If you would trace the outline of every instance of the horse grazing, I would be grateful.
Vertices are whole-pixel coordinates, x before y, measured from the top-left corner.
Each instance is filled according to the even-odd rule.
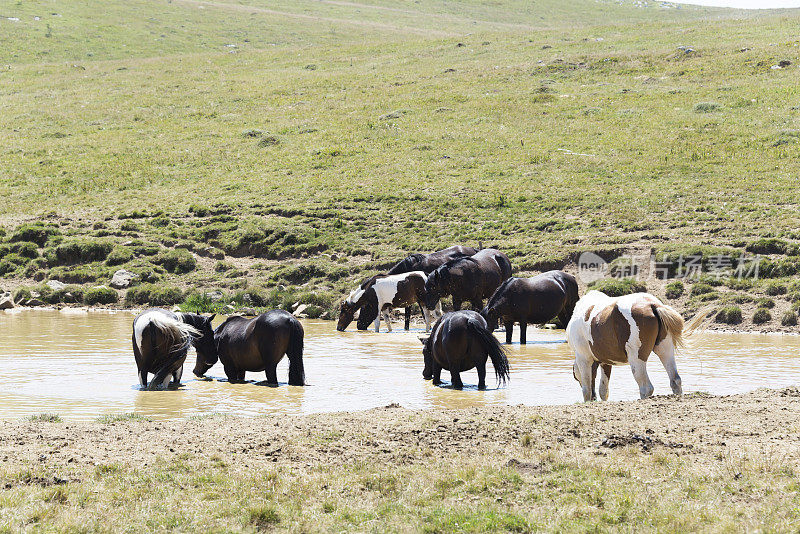
[[[599,291],[591,291],[578,301],[566,330],[567,340],[575,355],[573,374],[581,385],[584,401],[596,399],[594,385],[598,366],[601,370],[599,392],[601,400],[608,400],[608,385],[612,366],[628,364],[639,387],[640,397],[644,399],[653,395],[653,388],[646,371],[646,364],[651,352],[657,354],[668,374],[672,391],[676,395],[682,395],[681,381],[675,362],[675,350],[683,346],[685,337],[690,335],[703,321],[709,312],[700,312],[686,326],[680,314],[651,294],[638,293],[617,297],[611,297]]]
[[[214,335],[217,351],[214,358],[201,360],[199,357],[193,373],[201,378],[216,362],[218,356],[229,382],[244,382],[246,371],[255,372],[265,371],[267,384],[278,385],[276,367],[285,354],[289,357],[288,381],[290,385],[304,386],[305,380],[303,361],[304,330],[299,321],[288,312],[281,310],[273,310],[249,319],[239,316],[231,316],[216,329]]]
[[[477,312],[465,310],[445,313],[435,324],[430,336],[426,338],[420,338],[423,344],[424,367],[423,376],[426,380],[432,378],[435,385],[441,384],[440,376],[442,369],[450,370],[453,389],[463,389],[460,373],[476,367],[479,380],[478,389],[486,389],[486,360],[491,359],[499,385],[509,380],[509,365],[504,349],[488,328],[485,319]]]
[[[526,332],[527,324],[543,324],[555,317],[559,319],[563,325],[567,324],[578,301],[578,286],[574,276],[564,272],[555,270],[546,272],[530,278],[510,278],[503,282],[490,298],[486,307],[480,313],[486,320],[491,331],[498,327],[498,321],[502,319],[506,334],[506,343],[511,343],[514,322],[520,322],[520,344],[526,344]]]
[[[420,305],[426,325],[426,333],[430,328],[430,317],[429,312],[424,303],[424,296],[426,276],[423,271],[414,271],[406,273],[391,275],[378,274],[366,281],[358,288],[352,291],[346,300],[342,303],[337,327],[337,331],[344,331],[352,321],[357,310],[361,310],[357,324],[358,330],[366,330],[373,320],[375,332],[379,332],[380,324],[380,316],[382,312],[389,331],[392,331],[389,312],[392,308],[405,307],[405,329],[409,330],[411,306],[416,302]]]
[[[388,275],[399,274],[414,271],[422,271],[426,274],[429,274],[448,261],[463,256],[471,256],[478,252],[476,248],[455,245],[429,254],[422,254],[418,253],[412,254],[392,267],[387,273]]]
[[[194,346],[198,355],[198,359],[215,358],[216,350],[214,343],[214,335],[211,325],[215,315],[208,317],[190,313],[181,313],[177,314],[161,309],[149,309],[138,315],[133,322],[133,350],[137,366],[140,386],[152,390],[170,385],[170,377],[173,385],[179,385],[189,346]],[[148,372],[156,375],[148,385]]]
[[[425,287],[425,304],[430,309],[434,308],[443,297],[452,295],[454,310],[460,310],[462,302],[469,301],[475,310],[480,310],[483,306],[483,299],[491,296],[501,283],[510,277],[512,269],[511,264],[507,256],[497,249],[483,249],[470,257],[459,257],[449,261],[438,268],[429,275]]]

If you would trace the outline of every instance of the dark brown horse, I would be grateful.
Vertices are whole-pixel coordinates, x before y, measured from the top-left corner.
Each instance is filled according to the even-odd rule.
[[[498,327],[498,320],[504,324],[506,333],[506,343],[511,343],[514,323],[520,322],[520,344],[526,344],[526,329],[528,324],[543,324],[556,316],[565,328],[579,299],[577,282],[573,276],[565,272],[554,270],[529,278],[509,278],[495,292],[481,313],[492,331]]]
[[[408,330],[410,325],[410,310],[412,305],[416,303],[420,305],[426,325],[426,332],[430,327],[430,317],[429,312],[424,305],[424,296],[426,276],[421,270],[393,275],[378,274],[366,281],[358,288],[352,291],[346,300],[342,303],[337,327],[337,331],[344,331],[352,321],[356,311],[361,310],[357,324],[358,330],[366,330],[370,323],[374,321],[375,332],[379,332],[380,324],[380,314],[383,313],[389,331],[392,331],[389,313],[391,309],[404,306],[406,310],[405,321],[405,329]]]
[[[133,322],[132,344],[141,387],[151,390],[170,385],[179,385],[189,346],[194,346],[200,359],[209,359],[216,358],[216,349],[214,343],[214,335],[211,325],[214,315],[207,317],[190,313],[177,314],[161,309],[149,309],[137,316]],[[156,375],[148,385],[148,373]]]
[[[244,382],[246,371],[255,372],[265,371],[266,375],[266,383],[273,385],[278,385],[276,367],[285,354],[289,357],[289,385],[304,385],[303,347],[304,341],[304,330],[299,321],[289,313],[282,310],[274,310],[249,319],[239,316],[231,316],[217,328],[214,335],[218,356],[229,382]],[[216,356],[212,359],[198,359],[194,371],[195,376],[203,376],[216,362]]]
[[[426,305],[429,310],[435,307],[441,298],[452,294],[454,311],[460,310],[463,301],[470,302],[474,310],[480,310],[483,306],[483,299],[490,297],[503,281],[510,277],[512,269],[511,264],[507,256],[498,250],[489,248],[481,250],[472,256],[466,257],[459,257],[449,261],[431,273],[425,285]]]
[[[458,257],[467,256],[471,256],[478,252],[476,248],[456,245],[437,251],[427,254],[416,253],[411,255],[399,262],[388,271],[387,274],[399,274],[414,271],[422,271],[427,275],[442,265],[449,261]]]
[[[486,388],[486,360],[491,359],[499,385],[509,379],[509,364],[503,347],[488,329],[486,322],[481,315],[473,311],[464,310],[445,313],[434,326],[430,336],[426,338],[421,338],[424,346],[423,353],[425,364],[422,376],[426,379],[433,379],[433,384],[437,385],[441,384],[441,369],[450,370],[453,389],[463,389],[460,373],[476,367],[479,380],[478,388],[482,390]]]

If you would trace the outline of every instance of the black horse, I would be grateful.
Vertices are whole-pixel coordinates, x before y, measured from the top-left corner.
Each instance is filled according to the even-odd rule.
[[[488,328],[486,322],[481,315],[473,311],[465,310],[445,313],[437,322],[428,338],[420,338],[424,345],[423,352],[425,365],[423,376],[426,380],[432,378],[435,385],[441,384],[440,376],[442,369],[450,370],[453,389],[462,389],[463,385],[459,373],[476,367],[479,380],[478,388],[482,390],[486,388],[486,360],[491,359],[499,385],[509,379],[509,365],[504,349]]]
[[[140,385],[144,388],[151,390],[170,385],[170,377],[173,385],[179,385],[184,365],[189,346],[194,346],[200,359],[216,359],[216,348],[214,342],[214,335],[211,325],[215,315],[208,317],[190,313],[182,313],[176,314],[170,311],[161,309],[149,309],[140,314],[134,319],[132,341],[134,354],[137,366]],[[148,373],[156,375],[148,385]]]
[[[456,245],[444,249],[427,254],[422,254],[418,253],[412,254],[392,267],[387,274],[399,274],[414,271],[422,271],[426,274],[429,274],[447,262],[458,257],[471,256],[478,252],[476,248]]]
[[[246,371],[255,372],[265,371],[266,375],[266,383],[273,385],[278,385],[276,367],[285,354],[289,357],[289,385],[304,385],[305,379],[303,362],[304,330],[299,321],[289,313],[282,310],[273,310],[250,319],[239,316],[231,316],[217,328],[213,335],[217,350],[213,358],[198,358],[193,373],[201,378],[216,362],[218,357],[230,382],[244,382]]]
[[[490,297],[503,281],[511,276],[512,266],[507,256],[497,249],[483,249],[470,257],[459,257],[449,261],[432,272],[428,277],[425,287],[426,308],[431,309],[436,306],[440,299],[452,294],[454,311],[460,310],[462,302],[469,301],[475,310],[480,310],[483,306],[483,299]]]
[[[481,313],[488,323],[490,330],[496,330],[499,320],[504,323],[506,334],[506,343],[511,343],[514,322],[520,322],[520,344],[526,344],[526,332],[527,324],[543,324],[557,316],[563,328],[567,326],[578,299],[578,284],[573,276],[562,271],[554,270],[529,278],[509,278],[495,292]]]

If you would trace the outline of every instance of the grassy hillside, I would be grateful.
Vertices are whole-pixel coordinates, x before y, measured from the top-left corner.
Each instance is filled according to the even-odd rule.
[[[58,228],[26,253],[5,244],[4,287],[53,279],[86,284],[105,283],[117,268],[126,267],[157,284],[198,289],[272,289],[265,306],[296,302],[298,286],[323,309],[363,276],[412,251],[436,249],[453,243],[498,245],[523,272],[564,265],[582,250],[602,250],[610,257],[629,249],[669,252],[701,244],[706,256],[725,246],[741,251],[768,236],[779,240],[770,277],[790,276],[800,264],[798,202],[800,91],[796,85],[798,12],[745,13],[687,7],[638,7],[626,2],[339,2],[141,2],[0,2],[0,93],[0,232],[15,243],[32,239],[17,227],[39,219]],[[784,59],[792,63],[784,69],[771,68]],[[726,292],[719,299],[745,299]]]

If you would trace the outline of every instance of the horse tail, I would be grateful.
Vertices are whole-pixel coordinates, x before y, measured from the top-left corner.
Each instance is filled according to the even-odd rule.
[[[287,353],[289,360],[289,384],[300,386],[305,385],[305,378],[303,361],[304,339],[304,330],[300,322],[296,319],[292,317],[290,325],[290,335]]]
[[[697,312],[693,318],[686,324],[681,315],[672,307],[662,303],[652,305],[652,309],[659,322],[659,327],[664,329],[671,338],[675,347],[679,349],[684,347],[686,343],[686,338],[692,335],[700,326],[704,324],[711,312],[712,308],[708,307],[704,308]]]
[[[159,387],[169,374],[173,371],[175,366],[181,359],[185,358],[186,352],[191,344],[193,337],[201,335],[198,329],[177,319],[161,313],[153,313],[147,319],[148,323],[144,327],[142,331],[142,337],[145,330],[149,330],[151,347],[156,347],[158,343],[156,337],[158,332],[167,339],[167,360],[155,371],[155,375],[148,386],[147,390],[153,390]]]
[[[509,365],[505,349],[493,334],[486,329],[482,324],[475,320],[469,320],[467,323],[467,328],[479,341],[488,354],[492,362],[495,372],[498,384],[502,384],[509,380]]]
[[[503,280],[510,278],[512,273],[512,266],[509,259],[503,254],[498,253],[494,255],[494,258],[500,268],[501,273]]]

